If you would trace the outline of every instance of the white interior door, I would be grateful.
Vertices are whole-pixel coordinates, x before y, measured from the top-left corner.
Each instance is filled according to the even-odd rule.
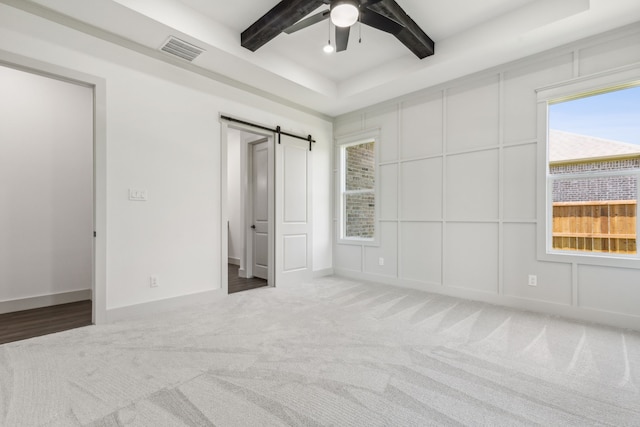
[[[311,160],[308,142],[282,135],[280,144],[276,144],[276,286],[287,285],[310,279],[312,275],[312,240],[311,199]]]
[[[252,145],[252,219],[253,245],[253,266],[252,270],[253,276],[267,280],[268,276],[269,252],[269,191],[268,181],[269,173],[268,150],[268,142],[264,142]]]

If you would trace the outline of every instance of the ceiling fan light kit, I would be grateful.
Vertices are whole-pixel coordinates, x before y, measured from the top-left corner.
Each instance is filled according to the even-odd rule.
[[[283,32],[290,34],[330,18],[335,26],[335,51],[341,52],[347,49],[351,26],[359,20],[363,24],[392,35],[420,59],[427,57],[434,54],[435,45],[433,41],[407,14],[394,0],[282,0],[268,12],[241,33],[241,45],[251,51],[255,51]],[[329,5],[329,9],[307,16],[323,5]]]
[[[359,17],[359,4],[354,0],[339,0],[337,1],[333,1],[330,6],[330,16],[333,24],[338,27],[349,27],[356,23]]]

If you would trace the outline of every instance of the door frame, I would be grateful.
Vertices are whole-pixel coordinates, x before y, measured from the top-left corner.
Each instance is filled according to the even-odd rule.
[[[275,262],[275,208],[275,137],[274,133],[238,123],[228,121],[221,118],[227,114],[220,113],[219,120],[221,133],[220,142],[220,258],[220,271],[221,289],[224,295],[228,295],[228,270],[227,266],[228,260],[228,223],[229,219],[228,208],[228,130],[232,129],[253,134],[264,137],[252,142],[263,141],[267,139],[269,146],[268,155],[270,168],[269,177],[273,190],[269,195],[269,210],[273,220],[269,221],[269,261],[268,286],[276,287]],[[245,225],[241,233],[240,239],[245,242],[244,256],[245,269],[248,264],[246,255],[247,251],[246,236],[250,233],[246,232],[249,226],[246,204],[248,181],[248,143],[241,142],[241,187],[243,194],[241,195],[242,213],[241,223]]]
[[[106,80],[102,78],[2,50],[0,50],[0,65],[22,71],[87,87],[93,89],[93,225],[95,233],[91,258],[92,266],[92,281],[91,285],[92,303],[92,323],[97,325],[107,323],[106,300],[107,211],[107,170],[106,161],[107,157],[106,142]]]
[[[275,240],[274,236],[275,230],[275,210],[274,183],[275,179],[274,168],[274,156],[273,137],[264,137],[247,143],[241,142],[241,160],[242,164],[241,171],[241,178],[246,186],[241,184],[241,197],[242,203],[241,214],[245,226],[243,230],[245,246],[244,252],[246,277],[249,278],[253,277],[254,233],[249,231],[253,223],[253,204],[254,200],[253,175],[253,147],[258,144],[267,142],[268,186],[268,276],[267,282],[268,286],[274,286],[274,280]],[[249,132],[257,135],[255,132]]]

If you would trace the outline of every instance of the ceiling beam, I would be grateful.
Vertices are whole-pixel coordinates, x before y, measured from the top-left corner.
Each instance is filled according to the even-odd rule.
[[[402,30],[394,34],[396,38],[415,54],[420,59],[433,55],[435,50],[435,43],[418,25],[394,0],[383,0],[371,6],[370,9],[390,18],[403,26]]]
[[[274,38],[291,26],[324,4],[324,0],[282,0],[268,12],[241,33],[241,45],[251,51],[255,51]]]

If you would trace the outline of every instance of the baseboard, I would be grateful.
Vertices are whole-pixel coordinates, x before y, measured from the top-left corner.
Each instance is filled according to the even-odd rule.
[[[314,279],[333,275],[335,273],[334,272],[333,268],[328,268],[326,269],[325,269],[313,271],[312,276]]]
[[[88,300],[92,300],[92,292],[89,288],[85,290],[73,291],[60,293],[6,301],[0,301],[0,314],[46,307],[56,305]]]
[[[228,257],[228,264],[230,264],[240,266],[240,258],[232,257]]]
[[[593,323],[640,331],[640,316],[606,311],[590,308],[573,306],[547,301],[528,299],[519,297],[499,295],[492,293],[457,287],[445,286],[441,284],[415,281],[377,275],[350,270],[334,269],[334,275],[343,277],[428,292],[450,296],[458,298],[482,302],[532,312],[561,317],[588,323]]]
[[[107,309],[106,313],[107,323],[137,318],[167,312],[181,308],[209,303],[226,296],[221,288],[214,290],[179,296],[175,297],[115,308]]]

